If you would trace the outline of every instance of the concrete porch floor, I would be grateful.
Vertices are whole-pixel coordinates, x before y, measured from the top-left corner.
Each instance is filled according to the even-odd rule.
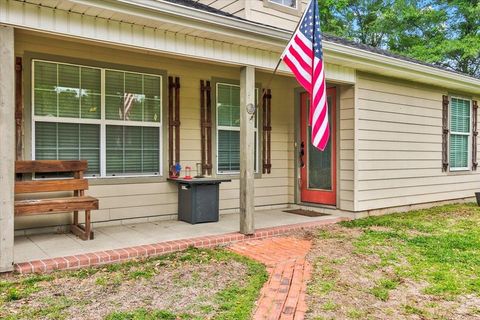
[[[220,215],[220,221],[215,223],[191,224],[180,221],[172,220],[104,227],[94,228],[95,240],[83,241],[70,233],[60,234],[40,234],[15,237],[14,250],[14,259],[15,263],[73,255],[148,244],[167,241],[185,239],[194,237],[211,236],[239,231],[239,214],[233,214]],[[284,212],[285,209],[255,211],[255,228],[264,228],[319,221],[342,217],[342,213],[336,213],[320,217],[308,217]]]

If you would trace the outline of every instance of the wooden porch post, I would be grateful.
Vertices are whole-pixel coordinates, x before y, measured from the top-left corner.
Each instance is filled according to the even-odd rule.
[[[13,270],[14,219],[14,180],[15,142],[15,68],[14,45],[14,31],[13,27],[0,25],[0,136],[3,140],[0,144],[0,184],[1,188],[0,195],[0,272],[10,271]]]
[[[254,233],[254,118],[254,114],[250,112],[255,105],[255,68],[250,66],[241,67],[240,84],[240,233],[249,235]]]

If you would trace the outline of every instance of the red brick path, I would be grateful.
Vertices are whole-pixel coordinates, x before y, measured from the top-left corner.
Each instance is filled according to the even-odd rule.
[[[303,319],[307,310],[305,299],[307,281],[308,281],[311,274],[311,266],[305,258],[311,247],[311,241],[305,240],[301,240],[289,237],[280,237],[261,240],[253,240],[234,244],[229,248],[233,251],[261,262],[265,264],[270,275],[269,279],[262,289],[253,318],[254,320]]]

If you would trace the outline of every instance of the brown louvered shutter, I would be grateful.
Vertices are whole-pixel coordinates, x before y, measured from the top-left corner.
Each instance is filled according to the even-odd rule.
[[[262,130],[263,128],[262,135],[262,172],[269,174],[271,173],[271,128],[271,99],[272,97],[270,89],[265,89],[262,95],[262,124],[263,122]]]
[[[201,136],[201,154],[202,170],[202,174],[206,174],[211,175],[212,173],[212,123],[211,116],[212,118],[211,103],[211,90],[210,81],[200,80],[200,95],[201,100],[200,105],[200,114]]]
[[[169,138],[168,153],[169,171],[171,175],[171,167],[175,164],[180,162],[180,82],[179,77],[174,77],[176,78],[170,76],[168,80],[168,140]]]
[[[443,95],[442,121],[442,171],[444,172],[448,170],[448,146],[449,126],[448,116],[449,114],[449,98],[447,95]]]
[[[477,161],[477,135],[478,137],[477,124],[478,104],[476,100],[472,101],[472,170],[476,172],[478,164]]]

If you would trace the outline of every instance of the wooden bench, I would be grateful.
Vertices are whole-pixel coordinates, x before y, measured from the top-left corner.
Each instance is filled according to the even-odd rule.
[[[98,209],[99,205],[98,199],[90,196],[85,196],[85,190],[88,190],[88,180],[82,177],[88,166],[87,161],[83,160],[62,161],[60,160],[37,160],[35,161],[16,161],[15,166],[15,173],[23,179],[15,181],[15,194],[31,194],[58,192],[72,192],[69,196],[37,199],[16,200],[14,210],[15,216],[24,216],[46,214],[53,214],[67,212],[73,212],[73,223],[70,231],[83,240],[93,239],[93,232],[91,228],[91,223],[90,214],[91,210]],[[36,175],[37,178],[43,174],[51,174],[54,173],[73,173],[73,178],[55,179],[46,179],[40,180],[36,179],[24,180],[24,175]],[[84,226],[80,225],[78,219],[78,215],[79,211],[85,211],[85,221]]]

